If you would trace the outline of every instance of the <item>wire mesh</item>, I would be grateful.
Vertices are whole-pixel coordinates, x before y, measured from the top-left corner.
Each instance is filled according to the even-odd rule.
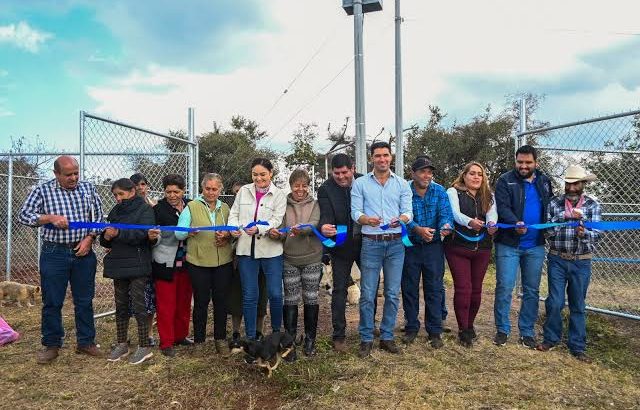
[[[562,177],[569,164],[579,164],[598,177],[598,181],[587,184],[585,192],[596,197],[602,203],[603,221],[640,220],[640,190],[636,179],[640,172],[640,112],[632,112],[624,114],[532,131],[522,134],[538,149],[540,166],[553,180],[556,194],[564,191]],[[622,231],[618,232],[604,232],[597,246],[592,265],[592,275],[586,303],[591,307],[605,310],[610,313],[627,315],[640,320],[640,231]],[[547,296],[546,280],[542,280],[541,296]]]
[[[189,156],[192,151],[188,141],[91,115],[86,114],[82,116],[80,133],[83,157],[76,155],[83,167],[83,179],[94,183],[102,200],[105,214],[116,204],[110,190],[112,182],[120,178],[128,177],[137,172],[143,173],[150,184],[152,198],[159,199],[162,195],[162,179],[165,175],[175,173],[184,176],[190,188]],[[0,200],[0,267],[6,278],[24,283],[35,284],[39,283],[39,230],[18,224],[18,215],[24,201],[31,190],[37,185],[53,178],[53,161],[63,153],[31,154],[12,154],[13,171],[12,186],[12,200],[8,201],[9,195],[8,156],[0,156],[0,191],[4,200]],[[94,309],[96,316],[101,316],[114,310],[112,281],[102,277],[102,262],[105,251],[96,243],[94,249],[98,260]],[[8,246],[8,217],[10,208],[12,213],[11,242]],[[10,267],[7,266],[7,252],[10,252]]]

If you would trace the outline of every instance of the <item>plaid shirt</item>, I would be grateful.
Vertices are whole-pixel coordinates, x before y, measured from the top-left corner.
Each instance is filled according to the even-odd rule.
[[[546,235],[549,241],[550,249],[558,252],[579,255],[593,253],[595,249],[596,242],[600,239],[601,235],[599,230],[585,229],[585,234],[583,238],[577,237],[575,227],[555,227],[547,230]],[[551,199],[548,210],[548,222],[566,222],[565,213],[565,195],[560,195]],[[597,222],[601,220],[601,207],[599,203],[591,197],[585,195],[583,205],[581,209],[583,212],[583,221]]]
[[[423,198],[418,194],[412,181],[410,184],[412,196],[413,220],[407,225],[410,231],[410,238],[413,243],[424,242],[420,237],[411,233],[416,226],[424,227],[428,227],[436,229],[433,239],[430,243],[432,243],[440,241],[440,228],[447,224],[453,229],[454,224],[452,211],[448,196],[445,189],[439,184],[432,181]]]
[[[61,187],[55,178],[33,188],[19,212],[19,223],[34,227],[40,226],[38,220],[42,215],[57,215],[66,216],[69,222],[103,222],[103,216],[102,203],[94,184],[84,181],[79,181],[77,187],[72,190],[67,190]],[[65,230],[44,226],[41,231],[43,240],[57,243],[70,244],[80,241],[88,234],[90,230],[84,229]],[[97,235],[100,231],[92,230]]]

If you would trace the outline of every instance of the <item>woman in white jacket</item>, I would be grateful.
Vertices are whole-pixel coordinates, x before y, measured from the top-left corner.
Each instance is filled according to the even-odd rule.
[[[258,274],[261,268],[265,275],[269,302],[272,330],[276,332],[280,331],[283,315],[282,311],[283,299],[282,279],[283,267],[283,245],[281,241],[269,237],[268,230],[279,227],[284,217],[287,202],[285,193],[274,185],[271,180],[273,176],[273,165],[267,158],[255,158],[251,165],[251,170],[253,183],[245,185],[238,192],[230,212],[229,225],[244,227],[255,221],[265,221],[269,225],[258,225],[232,232],[233,237],[238,238],[236,250],[241,281],[243,300],[243,313],[245,324],[245,331],[247,339],[255,339],[258,296]]]

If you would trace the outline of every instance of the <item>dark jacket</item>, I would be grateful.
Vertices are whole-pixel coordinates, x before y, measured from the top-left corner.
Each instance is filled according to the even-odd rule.
[[[152,248],[152,254],[153,258],[152,265],[152,275],[154,279],[159,279],[167,281],[172,281],[176,269],[175,265],[176,259],[183,259],[186,252],[186,240],[181,241],[176,238],[174,231],[161,231],[160,236]],[[155,216],[155,224],[162,226],[177,226],[180,212],[175,208],[169,204],[166,198],[162,198],[153,208]],[[188,199],[183,199],[183,203],[185,207],[189,201]],[[182,266],[184,267],[185,261],[183,260]]]
[[[445,241],[450,245],[460,246],[470,250],[487,249],[491,249],[493,244],[493,238],[487,232],[487,228],[482,228],[479,233],[466,226],[464,226],[454,221],[455,231]],[[458,197],[459,208],[461,213],[471,218],[476,218],[486,222],[486,214],[482,208],[482,202],[476,197],[469,194],[465,187],[455,187]],[[482,233],[485,234],[484,238],[477,242],[470,242],[456,233],[459,232],[470,237],[475,237]]]
[[[338,185],[332,177],[331,177],[320,186],[318,193],[318,201],[320,208],[320,219],[318,228],[325,224],[340,225],[347,225],[348,230],[347,239],[343,245],[332,248],[328,248],[331,254],[344,257],[355,254],[359,255],[361,246],[360,226],[351,219],[351,187],[342,187]],[[355,174],[354,179],[360,176],[360,174]]]
[[[104,277],[115,279],[125,279],[151,276],[151,252],[146,230],[120,229],[117,236],[109,241],[104,238],[104,231],[100,236],[100,245],[112,250],[104,256]],[[141,197],[137,195],[131,199],[123,201],[115,206],[108,215],[107,220],[113,223],[155,225],[154,209]]]
[[[499,223],[514,224],[519,221],[523,221],[524,203],[525,203],[524,192],[523,179],[515,169],[500,176],[497,181],[495,193]],[[547,212],[550,200],[553,195],[552,187],[550,179],[543,173],[539,170],[535,170],[535,186],[542,202],[542,211],[541,219],[543,223],[547,221]],[[499,229],[495,238],[495,242],[515,247],[519,246],[520,236],[514,229]],[[538,236],[537,245],[544,245],[544,236],[541,232]]]

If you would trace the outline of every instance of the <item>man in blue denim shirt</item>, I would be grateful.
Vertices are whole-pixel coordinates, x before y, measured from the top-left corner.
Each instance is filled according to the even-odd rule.
[[[351,218],[362,226],[360,319],[359,330],[361,340],[359,357],[364,358],[370,354],[373,343],[374,314],[373,301],[376,296],[381,267],[384,273],[384,299],[383,316],[380,328],[380,348],[392,353],[398,353],[399,349],[395,343],[393,332],[397,316],[399,301],[399,295],[405,250],[401,237],[400,222],[409,223],[412,218],[412,193],[407,182],[389,170],[392,158],[390,145],[385,142],[373,143],[370,149],[374,170],[354,181],[351,192]],[[383,230],[381,226],[390,224],[389,229]]]
[[[403,342],[408,344],[414,341],[421,325],[418,319],[420,278],[422,277],[425,306],[425,325],[431,346],[437,349],[443,346],[441,335],[443,314],[442,310],[443,298],[444,251],[441,237],[450,234],[453,223],[453,215],[447,194],[444,188],[432,180],[434,167],[429,156],[418,156],[412,166],[412,180],[411,185],[414,220],[407,226],[411,232],[410,238],[414,246],[406,249],[402,280],[402,297],[406,324]]]
[[[506,344],[510,329],[510,314],[513,291],[519,267],[521,272],[523,294],[518,324],[520,335],[519,342],[524,346],[532,349],[536,347],[534,325],[538,317],[539,289],[542,268],[545,256],[544,237],[539,230],[523,227],[514,229],[500,229],[496,237],[496,290],[494,306],[494,316],[497,330],[494,343],[499,346]],[[521,225],[528,225],[546,222],[548,204],[553,194],[550,179],[537,169],[537,152],[532,146],[524,145],[516,151],[515,169],[500,176],[497,182],[495,195],[498,214],[498,223]]]

